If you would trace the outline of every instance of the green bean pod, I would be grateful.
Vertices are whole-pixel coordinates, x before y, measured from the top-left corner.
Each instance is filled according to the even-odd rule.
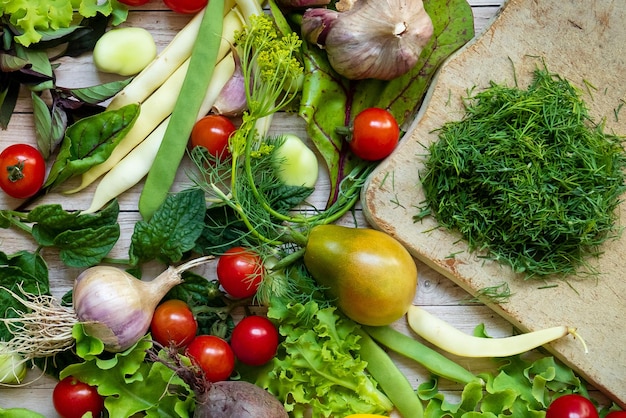
[[[360,346],[359,352],[361,359],[367,362],[367,370],[370,374],[377,382],[381,388],[389,398],[403,418],[424,418],[423,406],[414,389],[403,373],[402,373],[389,356],[363,329],[354,331],[362,338],[359,340]]]
[[[148,175],[139,200],[139,209],[143,219],[150,219],[155,210],[163,203],[174,181],[177,170],[184,155],[190,134],[197,117],[201,105],[216,64],[222,35],[223,23],[222,19],[215,19],[215,16],[223,16],[224,0],[211,0],[205,8],[197,39],[201,40],[194,43],[188,69],[163,140]]]
[[[417,340],[388,326],[381,326],[377,327],[367,326],[363,326],[364,331],[381,344],[393,351],[401,355],[417,362],[430,372],[436,375],[464,385],[479,379],[478,377],[457,363],[438,352],[423,344]]]

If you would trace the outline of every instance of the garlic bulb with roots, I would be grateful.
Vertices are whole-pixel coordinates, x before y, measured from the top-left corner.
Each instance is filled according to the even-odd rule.
[[[390,80],[405,74],[415,66],[423,49],[432,37],[434,28],[430,17],[424,8],[422,0],[358,0],[350,10],[343,12],[326,9],[310,9],[304,12],[302,26],[303,36],[311,42],[316,43],[326,50],[330,64],[336,72],[347,78],[356,80],[369,78],[385,80]]]
[[[171,266],[151,281],[141,281],[118,267],[100,265],[88,268],[79,274],[75,281],[73,289],[73,306],[78,322],[82,323],[86,333],[101,340],[108,352],[120,352],[130,347],[146,334],[149,328],[154,311],[157,305],[169,290],[183,282],[181,275],[184,271],[203,264],[213,259],[212,255],[196,258],[176,267]]]

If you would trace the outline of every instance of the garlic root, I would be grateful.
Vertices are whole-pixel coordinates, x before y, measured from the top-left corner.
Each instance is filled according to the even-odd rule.
[[[49,295],[37,295],[22,291],[22,286],[18,285],[22,296],[5,287],[0,288],[8,293],[26,308],[25,311],[14,310],[15,317],[0,319],[0,322],[4,323],[13,336],[11,340],[5,342],[7,352],[16,353],[23,357],[24,361],[30,361],[36,358],[53,356],[74,346],[74,340],[72,334],[72,328],[78,321],[77,316],[71,308],[60,305],[54,297]]]

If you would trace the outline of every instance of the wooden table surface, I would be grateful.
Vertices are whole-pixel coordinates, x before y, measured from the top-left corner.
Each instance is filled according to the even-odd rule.
[[[449,280],[418,261],[419,281],[415,304],[427,306],[429,310],[466,332],[471,332],[477,324],[484,323],[489,333],[494,337],[510,335],[514,327],[483,305],[468,302],[469,295]],[[178,15],[168,11],[159,0],[153,0],[146,5],[132,10],[124,26],[138,26],[146,28],[153,34],[159,50],[163,49],[181,27],[189,20],[190,16]],[[27,407],[49,417],[58,417],[52,406],[51,392],[57,380],[47,377],[43,377],[25,387],[0,389],[0,408]],[[113,80],[113,76],[97,73],[89,53],[77,58],[64,58],[58,61],[61,65],[57,70],[57,85],[65,87],[83,87]],[[25,91],[23,92],[7,131],[0,131],[0,149],[17,142],[35,143],[32,110]],[[121,214],[119,219],[123,234],[110,256],[127,257],[129,240],[135,222],[140,219],[137,209],[137,201],[141,187],[141,183],[120,197]],[[45,250],[44,257],[49,264],[52,293],[59,297],[69,290],[79,270],[62,265],[54,251]],[[470,0],[474,13],[476,33],[481,33],[502,6],[504,0]],[[89,206],[93,185],[84,192],[69,196],[52,193],[36,203],[61,203],[66,210],[85,209]],[[34,250],[35,246],[29,238],[15,231],[0,229],[0,247],[3,252],[10,254],[20,250]],[[295,116],[276,116],[272,126],[273,132],[291,132],[306,138],[304,123]],[[415,385],[428,378],[428,374],[413,363],[404,359],[393,357]],[[317,189],[311,201],[321,205],[325,202],[329,186],[325,170],[321,170]],[[354,215],[350,214],[337,223],[352,226],[367,226],[361,211],[358,207]],[[490,368],[489,360],[470,360],[454,358],[472,371]],[[0,209],[15,208],[20,202],[0,193]],[[174,189],[182,189],[190,182],[181,169]],[[210,264],[197,271],[209,278],[215,278],[215,265]],[[402,320],[393,325],[406,332],[406,322]],[[459,390],[458,386],[441,387],[453,394]],[[37,378],[39,370],[31,370],[28,378]],[[604,397],[594,391],[594,395],[602,402]],[[155,271],[145,275],[156,274],[161,266],[154,266]]]

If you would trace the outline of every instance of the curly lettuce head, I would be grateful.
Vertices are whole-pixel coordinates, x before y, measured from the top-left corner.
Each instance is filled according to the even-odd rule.
[[[112,24],[116,25],[126,20],[128,8],[116,0],[0,0],[0,18],[10,26],[13,31],[17,34],[14,38],[15,42],[27,47],[38,42],[48,35],[54,36],[54,32],[67,29],[78,24],[82,18],[93,17],[98,13],[108,16],[112,15]]]

